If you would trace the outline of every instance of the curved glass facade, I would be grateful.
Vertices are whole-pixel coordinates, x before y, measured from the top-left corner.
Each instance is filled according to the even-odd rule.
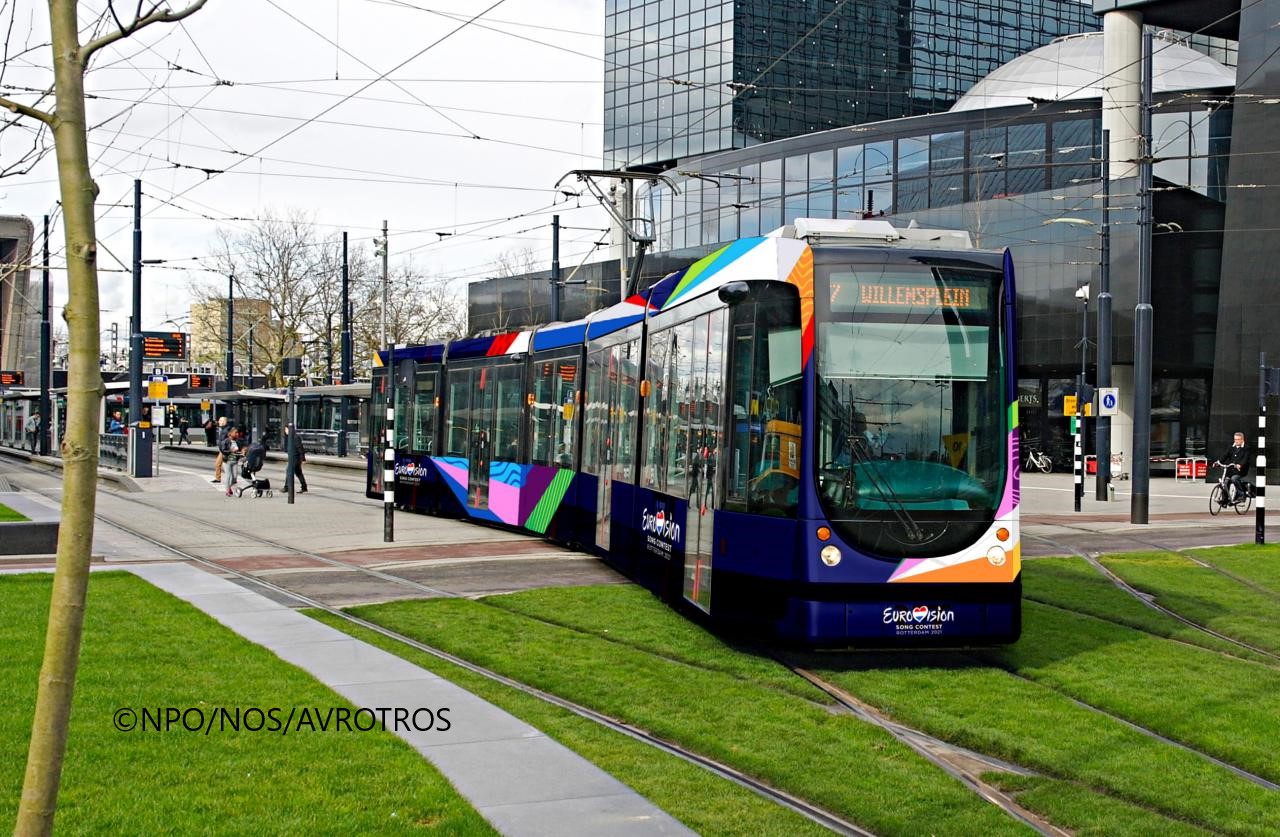
[[[860,0],[852,3],[745,0],[605,0],[605,166],[622,167],[654,163],[751,145],[847,125],[945,111],[973,84],[999,66],[1062,35],[1100,29],[1091,7],[1076,0]]]

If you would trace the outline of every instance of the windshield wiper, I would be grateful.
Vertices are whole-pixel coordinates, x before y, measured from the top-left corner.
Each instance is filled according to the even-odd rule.
[[[871,478],[872,487],[878,491],[905,530],[908,540],[913,543],[923,542],[925,538],[923,531],[917,524],[867,451],[867,442],[863,439],[853,438],[850,445],[852,458],[866,467],[865,471]],[[850,472],[854,471],[851,465]]]

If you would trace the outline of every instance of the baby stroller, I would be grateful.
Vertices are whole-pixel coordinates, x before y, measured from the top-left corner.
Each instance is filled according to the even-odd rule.
[[[269,479],[264,477],[258,477],[258,472],[265,466],[265,447],[260,443],[256,442],[249,447],[242,464],[240,475],[243,480],[237,489],[239,497],[244,497],[247,492],[251,492],[253,498],[274,497],[273,492]]]

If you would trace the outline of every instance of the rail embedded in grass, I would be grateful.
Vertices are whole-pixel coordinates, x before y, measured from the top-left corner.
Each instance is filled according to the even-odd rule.
[[[698,833],[706,835],[756,834],[763,835],[815,835],[831,833],[804,817],[682,759],[558,707],[322,611],[306,611],[312,617],[440,675],[539,729],[617,778]]]
[[[965,654],[920,654],[899,656],[896,662],[857,655],[814,655],[811,664],[821,666],[821,675],[898,720],[957,745],[997,756],[1053,777],[1094,789],[1098,794],[1163,817],[1192,822],[1217,833],[1248,834],[1267,833],[1253,825],[1276,817],[1276,794],[1178,747],[1154,740],[1122,723],[1085,708],[1053,690],[996,668],[977,664]],[[1066,793],[1065,787],[1046,786],[1038,796],[1016,798],[1019,803],[1061,825],[1072,825],[1057,818],[1052,798]]]
[[[389,732],[292,731],[287,735],[215,730],[211,733],[119,731],[112,723],[117,709],[252,707],[349,707],[347,701],[268,651],[241,638],[196,609],[128,574],[96,573],[91,577],[85,631],[57,820],[59,833],[408,833],[433,828],[445,833],[493,834],[488,824],[425,759]],[[52,577],[44,574],[0,578],[0,647],[0,698],[12,711],[0,715],[0,822],[13,822],[21,786]]]
[[[1092,616],[1158,636],[1202,647],[1230,656],[1276,666],[1276,659],[1214,636],[1146,605],[1118,587],[1081,558],[1037,558],[1033,571],[1024,574],[1024,596],[1028,600]]]
[[[995,809],[882,731],[801,698],[718,671],[704,670],[480,603],[457,600],[394,603],[353,609],[358,616],[422,640],[526,683],[577,702],[695,750],[850,819],[879,834],[914,834],[925,821],[937,833],[1027,834],[1030,830]]]
[[[1222,634],[1274,654],[1280,654],[1280,595],[1263,591],[1234,579],[1213,568],[1199,565],[1190,557],[1168,552],[1106,556],[1100,559],[1105,566],[1132,586],[1156,597],[1160,604],[1186,618]],[[1257,551],[1258,562],[1280,562],[1280,548]],[[1212,549],[1195,553],[1195,557],[1212,565],[1215,553]]]

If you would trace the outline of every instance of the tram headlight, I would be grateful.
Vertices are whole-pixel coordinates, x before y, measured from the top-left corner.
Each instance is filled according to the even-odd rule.
[[[834,567],[840,563],[842,556],[839,549],[834,545],[827,545],[820,551],[820,557],[823,563],[830,567]]]
[[[992,566],[999,567],[1004,565],[1007,559],[1005,550],[1002,546],[997,545],[991,547],[987,553],[987,560]]]

